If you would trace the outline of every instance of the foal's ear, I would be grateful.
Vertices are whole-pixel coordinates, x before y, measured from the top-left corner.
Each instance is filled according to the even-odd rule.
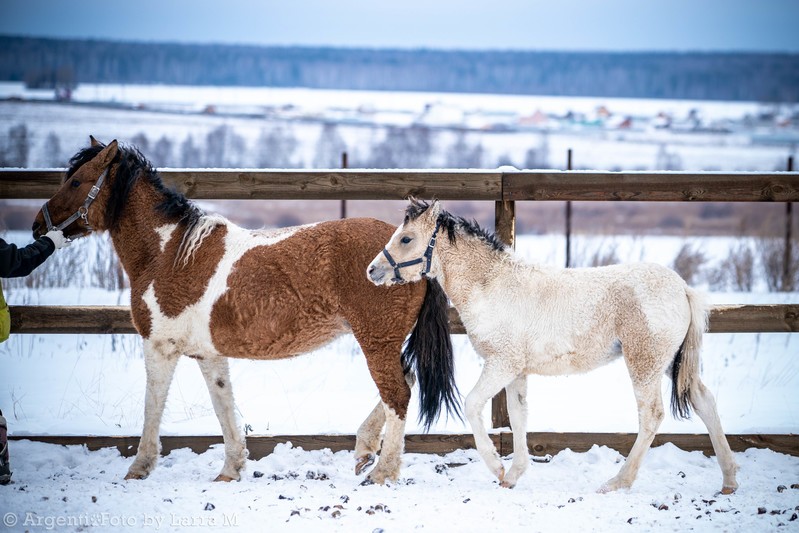
[[[432,218],[437,219],[441,211],[441,206],[439,201],[440,200],[434,199],[429,209],[430,215]]]
[[[104,145],[91,135],[90,136],[90,145],[91,147],[104,146]]]
[[[103,168],[107,167],[113,160],[116,156],[118,151],[118,143],[116,139],[108,144],[97,156],[97,161],[100,165]]]

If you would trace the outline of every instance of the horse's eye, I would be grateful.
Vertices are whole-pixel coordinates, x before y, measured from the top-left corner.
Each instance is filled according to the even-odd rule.
[[[407,236],[405,236],[401,239],[401,243],[403,244],[407,244],[411,242],[412,240],[413,239]]]
[[[78,180],[74,179],[73,179],[71,183],[71,187],[74,188],[78,188],[81,184]]]

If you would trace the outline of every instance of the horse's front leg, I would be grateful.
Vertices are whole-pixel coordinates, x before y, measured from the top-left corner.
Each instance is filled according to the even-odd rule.
[[[502,482],[505,477],[505,471],[500,457],[495,446],[491,440],[485,427],[482,416],[483,408],[487,402],[516,377],[514,373],[493,363],[492,359],[487,359],[482,372],[475,386],[465,399],[465,412],[473,433],[477,449],[490,471]]]
[[[220,474],[216,477],[215,481],[227,481],[240,480],[240,472],[245,466],[248,453],[246,448],[245,439],[240,428],[235,412],[234,399],[229,374],[229,363],[225,357],[213,355],[206,356],[192,356],[197,360],[211,397],[215,413],[221,426],[225,448],[225,462]]]
[[[527,405],[527,376],[523,375],[517,378],[506,387],[506,394],[508,410],[513,436],[514,455],[511,467],[500,484],[504,487],[512,489],[529,466],[529,453],[527,445],[526,423],[528,414]]]
[[[143,345],[146,371],[145,416],[143,429],[135,459],[129,469],[125,479],[145,479],[155,467],[161,450],[159,435],[160,425],[169,389],[180,354],[168,349],[164,349],[164,345],[145,338]]]

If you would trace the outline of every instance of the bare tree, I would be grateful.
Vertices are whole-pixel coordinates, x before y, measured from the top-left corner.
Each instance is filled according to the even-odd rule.
[[[277,126],[269,130],[262,130],[257,145],[257,153],[256,157],[258,166],[262,168],[297,168],[299,165],[294,156],[298,142],[292,131],[281,126]]]

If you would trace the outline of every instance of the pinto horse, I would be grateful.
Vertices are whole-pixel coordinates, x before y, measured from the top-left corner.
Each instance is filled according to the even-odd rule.
[[[504,487],[513,487],[529,465],[526,437],[527,407],[527,374],[556,375],[589,371],[623,356],[631,378],[638,407],[639,434],[621,471],[598,490],[604,492],[630,487],[664,416],[660,387],[664,373],[673,379],[672,408],[676,417],[688,417],[693,407],[707,427],[723,476],[722,494],[735,492],[737,466],[719,420],[714,398],[699,378],[700,348],[708,312],[700,296],[670,269],[649,263],[589,268],[562,269],[530,264],[516,258],[503,243],[477,225],[443,211],[436,200],[432,205],[411,199],[403,223],[367,268],[367,277],[375,284],[393,286],[423,279],[439,281],[459,313],[474,349],[486,360],[481,375],[465,402],[465,413],[473,431],[478,452]],[[482,408],[500,389],[505,388],[514,444],[513,464],[507,474],[481,419]]]
[[[247,455],[244,437],[236,419],[227,358],[276,359],[293,357],[315,349],[345,333],[352,332],[363,351],[381,399],[357,431],[355,453],[357,474],[372,464],[379,449],[380,459],[365,481],[381,483],[399,476],[410,387],[417,378],[420,386],[420,418],[428,426],[439,416],[441,405],[454,412],[458,411],[445,295],[438,283],[381,290],[363,278],[362,271],[395,229],[391,225],[372,219],[350,219],[268,231],[248,231],[217,215],[207,215],[180,194],[164,186],[157,172],[138,150],[113,141],[106,146],[91,137],[91,145],[72,157],[61,188],[42,208],[32,228],[36,236],[56,227],[71,239],[96,231],[109,230],[115,249],[130,280],[132,320],[143,341],[147,377],[144,427],[136,456],[125,479],[143,479],[155,468],[160,449],[159,427],[176,364],[182,354],[198,360],[225,440],[225,462],[217,481],[239,480]],[[381,449],[381,433],[385,424],[386,430]]]

